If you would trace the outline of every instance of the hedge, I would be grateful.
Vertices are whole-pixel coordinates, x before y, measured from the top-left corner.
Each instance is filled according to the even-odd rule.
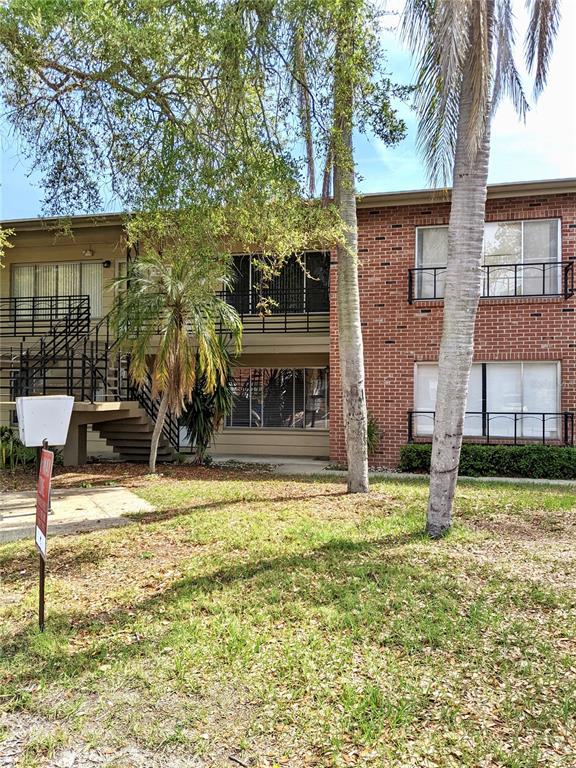
[[[461,453],[459,470],[460,474],[467,476],[523,477],[549,479],[576,479],[576,447],[535,445],[512,446],[508,445],[486,445],[464,444]],[[432,444],[415,444],[404,445],[401,449],[399,469],[404,472],[429,473]]]

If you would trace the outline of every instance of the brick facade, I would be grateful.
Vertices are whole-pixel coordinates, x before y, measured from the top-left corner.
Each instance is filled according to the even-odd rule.
[[[379,426],[381,434],[379,450],[370,460],[374,466],[396,467],[400,449],[407,441],[407,413],[414,405],[414,367],[417,362],[437,362],[442,325],[442,300],[408,303],[408,270],[415,266],[416,230],[418,226],[448,224],[449,203],[433,202],[358,209],[361,307],[368,407]],[[549,360],[561,363],[561,410],[576,411],[576,298],[520,298],[480,299],[475,338],[475,361]],[[504,221],[555,218],[561,219],[562,261],[576,259],[576,193],[487,199],[486,221]],[[330,411],[330,454],[333,461],[344,462],[345,453],[339,380],[336,298],[337,266],[333,257],[331,270]]]

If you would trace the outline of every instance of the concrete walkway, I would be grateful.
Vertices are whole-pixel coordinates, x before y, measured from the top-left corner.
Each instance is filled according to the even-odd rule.
[[[244,465],[248,464],[256,466],[261,465],[276,475],[303,475],[307,476],[316,475],[343,477],[347,474],[345,470],[335,469],[325,460],[307,458],[287,457],[262,457],[256,456],[248,457],[217,455],[214,460],[216,464],[226,467],[232,467],[236,463]],[[460,475],[458,479],[468,481],[494,483],[526,484],[567,486],[576,488],[576,480],[498,477],[473,477]],[[428,475],[382,470],[369,470],[370,477],[401,480],[418,479],[425,479]]]
[[[155,510],[150,504],[124,488],[77,488],[73,489],[55,489],[52,494],[52,512],[48,519],[48,536],[90,531],[95,529],[126,525],[130,522],[124,515]],[[0,543],[34,536],[36,492],[32,491],[0,493]]]

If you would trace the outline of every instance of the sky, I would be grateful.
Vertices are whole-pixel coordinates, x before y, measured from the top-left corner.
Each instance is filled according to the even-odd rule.
[[[553,178],[576,177],[576,0],[562,0],[562,19],[549,71],[548,85],[536,104],[532,99],[528,78],[526,91],[532,106],[524,123],[520,122],[509,101],[502,103],[493,121],[489,183],[494,183]],[[375,137],[355,136],[355,145],[360,192],[383,192],[425,188],[429,186],[425,167],[415,147],[417,119],[408,106],[401,104],[398,111],[407,123],[407,136],[398,146],[387,147]],[[42,192],[39,178],[32,173],[17,142],[6,135],[0,135],[0,218],[4,220],[40,216],[42,207]],[[403,46],[395,29],[397,16],[390,15],[389,29],[383,32],[389,72],[394,81],[403,84],[411,83],[413,73],[410,56]],[[512,0],[520,31],[526,27],[524,0]],[[387,10],[396,11],[402,8],[402,0],[388,0]],[[517,61],[522,60],[522,47],[518,44]],[[111,202],[106,210],[114,210]]]

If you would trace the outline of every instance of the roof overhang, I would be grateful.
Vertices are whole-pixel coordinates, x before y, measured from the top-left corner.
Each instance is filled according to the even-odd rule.
[[[126,213],[103,213],[98,214],[63,217],[31,218],[1,221],[0,225],[15,231],[57,230],[65,224],[69,224],[74,228],[84,228],[122,225],[126,218]],[[377,193],[367,193],[358,196],[357,206],[359,209],[449,202],[451,198],[451,188],[439,188]],[[576,193],[576,177],[495,184],[488,185],[487,192],[488,199],[507,198]]]
[[[70,226],[74,229],[78,229],[94,227],[113,226],[121,225],[126,218],[124,214],[118,213],[104,213],[102,214],[79,215],[56,217],[42,217],[10,220],[2,220],[0,224],[3,228],[14,230],[16,232],[45,230],[54,232]]]
[[[358,196],[357,208],[373,208],[393,206],[427,204],[447,202],[451,200],[451,188],[440,188],[436,189],[426,189],[381,193],[370,193]],[[540,180],[521,182],[512,182],[488,185],[487,192],[488,199],[576,193],[576,178]]]

